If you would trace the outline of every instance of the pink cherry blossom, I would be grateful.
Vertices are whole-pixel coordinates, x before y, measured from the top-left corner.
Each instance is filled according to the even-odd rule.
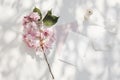
[[[23,22],[23,26],[26,26],[27,23],[33,22],[37,22],[40,18],[39,14],[37,12],[33,12],[31,13],[27,16],[24,17]]]
[[[23,31],[24,29],[23,38],[24,41],[28,47],[32,48],[37,51],[40,50],[40,51],[43,50],[45,52],[50,52],[48,51],[52,48],[53,42],[54,44],[55,38],[54,31],[51,29],[42,28],[42,22],[38,21],[40,18],[38,13],[33,12],[27,16],[24,17],[23,22],[23,29],[24,27]]]
[[[46,28],[43,32],[43,34],[46,38],[47,37],[52,33],[47,29]]]
[[[40,45],[39,44],[39,40],[38,40],[33,36],[29,34],[24,34],[23,37],[24,42],[28,45],[27,46],[36,50],[38,49]]]
[[[48,51],[51,47],[52,49],[52,46],[55,40],[55,36],[54,31],[48,30],[50,29],[45,29],[42,34],[44,35],[43,46],[44,51],[47,52],[47,49]]]
[[[36,12],[32,12],[29,16],[31,20],[36,21],[38,21],[40,18],[39,14]]]

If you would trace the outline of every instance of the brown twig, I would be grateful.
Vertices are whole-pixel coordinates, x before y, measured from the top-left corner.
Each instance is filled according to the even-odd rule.
[[[45,60],[48,66],[50,74],[51,74],[53,80],[54,80],[54,76],[51,70],[51,68],[47,59],[47,57],[43,49],[43,46],[42,48]]]

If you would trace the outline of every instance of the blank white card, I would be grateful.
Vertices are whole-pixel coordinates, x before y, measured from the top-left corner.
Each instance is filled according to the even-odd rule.
[[[84,60],[84,57],[89,43],[89,39],[85,36],[82,35],[75,32],[70,31],[64,44],[62,48],[62,50],[60,54],[59,60],[61,60],[63,62],[77,66],[80,66],[82,61]]]

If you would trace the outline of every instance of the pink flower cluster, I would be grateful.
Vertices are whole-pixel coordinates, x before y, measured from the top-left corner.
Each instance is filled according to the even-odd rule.
[[[24,31],[23,35],[23,39],[26,44],[31,48],[35,49],[36,51],[41,50],[39,51],[43,50],[44,52],[49,51],[49,50],[52,46],[55,40],[55,35],[53,30],[52,29],[48,29],[47,27],[47,29],[42,27],[42,22],[39,21],[40,17],[38,13],[37,12],[33,12],[27,16],[24,17],[23,22]]]

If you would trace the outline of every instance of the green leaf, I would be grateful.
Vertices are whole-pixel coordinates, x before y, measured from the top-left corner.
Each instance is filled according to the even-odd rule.
[[[43,24],[48,27],[52,26],[53,25],[57,22],[59,17],[58,17],[54,15],[52,15],[52,10],[49,10],[43,20]]]
[[[40,9],[39,10],[36,6],[33,10],[33,12],[38,12],[39,16],[40,16],[40,20],[39,21],[42,19],[42,15]]]

